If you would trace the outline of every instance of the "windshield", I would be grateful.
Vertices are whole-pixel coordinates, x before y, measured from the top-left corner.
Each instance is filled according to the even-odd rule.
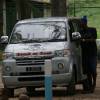
[[[66,35],[65,22],[47,22],[35,23],[31,22],[33,23],[18,24],[17,27],[16,25],[12,33],[11,40],[10,38],[10,43],[20,43],[27,42],[25,43],[36,42],[41,42],[45,41],[43,42],[49,41],[47,42],[52,41],[64,41],[66,39]]]

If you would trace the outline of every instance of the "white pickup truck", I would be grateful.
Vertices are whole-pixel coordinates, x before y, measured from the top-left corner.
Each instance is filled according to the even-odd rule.
[[[4,84],[5,89],[8,93],[8,95],[13,95],[14,93],[14,89],[17,88],[22,87],[26,87],[26,88],[28,92],[32,92],[36,87],[40,87],[44,86],[44,80],[45,76],[44,71],[45,61],[50,59],[51,63],[52,71],[53,82],[53,86],[59,85],[62,86],[66,86],[67,91],[74,92],[75,88],[75,84],[83,80],[85,76],[84,75],[82,69],[81,54],[81,50],[80,43],[78,42],[81,37],[79,30],[80,19],[76,18],[56,17],[52,17],[48,18],[38,18],[28,19],[20,21],[18,21],[14,27],[10,36],[8,40],[6,35],[6,40],[4,35],[3,37],[2,35],[2,42],[4,38],[7,43],[7,39],[8,43],[5,49],[3,55],[2,79]]]

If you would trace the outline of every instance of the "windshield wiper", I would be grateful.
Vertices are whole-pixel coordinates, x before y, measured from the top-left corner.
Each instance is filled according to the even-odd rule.
[[[37,42],[42,42],[42,40],[38,39],[32,39],[28,40],[23,40],[19,42],[26,43]]]
[[[23,43],[28,43],[39,42],[37,43],[46,42],[56,42],[65,41],[67,39],[58,39],[52,38],[54,39],[44,40],[27,40],[15,42],[12,44]]]
[[[51,39],[47,40],[42,41],[44,42],[56,42],[65,41],[67,39]]]
[[[13,44],[22,43],[26,43],[39,42],[37,43],[44,42],[56,42],[65,41],[67,39],[56,39],[55,38],[51,39],[43,40],[44,39],[39,40],[35,39],[37,40],[24,40],[13,42],[14,43],[10,42]]]

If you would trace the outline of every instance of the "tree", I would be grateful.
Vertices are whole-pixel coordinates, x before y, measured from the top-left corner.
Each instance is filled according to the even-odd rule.
[[[0,0],[0,37],[2,35],[3,31],[3,0]]]
[[[51,0],[51,12],[52,16],[66,16],[67,14],[67,10],[66,7],[67,9],[66,4],[66,0]]]
[[[18,15],[19,20],[20,19],[24,19],[32,17],[31,16],[31,5],[30,0],[16,0],[16,4]]]

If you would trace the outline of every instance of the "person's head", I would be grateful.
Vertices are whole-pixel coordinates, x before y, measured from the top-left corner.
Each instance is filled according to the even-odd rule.
[[[81,25],[83,28],[87,28],[87,16],[83,16],[81,19]]]

